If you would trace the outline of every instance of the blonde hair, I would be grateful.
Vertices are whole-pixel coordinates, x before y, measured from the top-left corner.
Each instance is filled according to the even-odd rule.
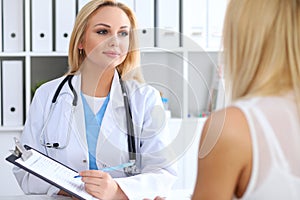
[[[232,100],[236,100],[240,98],[255,96],[279,95],[284,94],[293,89],[295,93],[298,104],[298,108],[300,112],[300,13],[300,0],[231,0],[228,5],[225,18],[223,36],[224,54],[225,76],[227,88],[230,92]]]
[[[78,48],[79,43],[83,40],[84,34],[89,20],[92,15],[99,9],[106,6],[117,7],[124,11],[130,20],[131,28],[129,36],[129,48],[128,53],[125,59],[117,68],[123,79],[126,75],[126,79],[132,78],[140,82],[143,82],[143,78],[141,72],[139,68],[140,62],[140,52],[138,48],[137,35],[136,31],[137,25],[136,19],[134,13],[130,8],[125,5],[114,0],[91,0],[81,9],[77,16],[70,40],[68,58],[69,65],[69,69],[68,73],[73,74],[79,71],[81,65],[86,57],[84,50],[81,54]]]

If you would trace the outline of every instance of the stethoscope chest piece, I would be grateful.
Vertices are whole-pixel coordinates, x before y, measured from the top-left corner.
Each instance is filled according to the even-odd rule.
[[[124,172],[126,175],[127,176],[133,176],[139,174],[140,174],[140,172],[137,167],[136,164],[136,160],[130,160],[129,163],[132,163],[130,165],[123,168]]]

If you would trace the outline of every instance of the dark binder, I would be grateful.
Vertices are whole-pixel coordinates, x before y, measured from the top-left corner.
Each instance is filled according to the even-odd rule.
[[[51,184],[77,198],[80,199],[96,200],[96,198],[87,193],[84,189],[84,185],[79,178],[73,178],[79,173],[72,169],[56,160],[55,160],[27,145],[23,146],[19,142],[15,137],[15,142],[16,146],[11,155],[6,158],[7,161],[32,174]],[[52,174],[43,169],[38,167],[44,165],[42,164],[47,164],[47,166],[55,166],[56,171]],[[64,176],[58,176],[62,174]],[[60,171],[57,173],[55,172]]]

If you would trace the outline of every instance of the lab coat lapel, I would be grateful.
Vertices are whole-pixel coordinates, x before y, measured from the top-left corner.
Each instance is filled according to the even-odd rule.
[[[110,100],[103,119],[98,140],[97,147],[97,164],[99,168],[110,166],[118,165],[121,163],[127,162],[128,158],[127,157],[126,149],[128,149],[124,147],[124,142],[126,142],[127,137],[122,136],[122,130],[127,130],[124,127],[124,118],[125,114],[124,109],[124,103],[123,99],[122,92],[117,71],[115,71],[111,87],[110,94]],[[124,176],[123,171],[116,171],[114,172],[110,172],[110,174],[114,174],[116,176]]]
[[[81,97],[80,92],[81,94],[81,75],[79,74],[80,75],[75,75],[72,80],[73,87],[74,87],[77,93],[78,97],[78,102],[76,107],[75,108],[74,112],[72,132],[76,134],[75,135],[80,143],[83,149],[87,149],[86,132],[86,131],[83,106]],[[115,69],[115,72],[111,88],[110,95],[111,95],[109,103],[106,112],[110,112],[106,114],[105,114],[102,125],[101,129],[105,129],[107,130],[103,132],[105,133],[109,133],[111,128],[111,117],[112,118],[111,114],[117,110],[123,107],[124,107],[124,103],[122,93],[121,86],[119,81],[119,77],[117,72]],[[107,123],[110,124],[108,127]]]
[[[115,70],[115,72],[111,88],[111,97],[110,101],[113,109],[115,109],[119,107],[124,107],[124,103],[122,93],[121,86],[119,80],[119,76],[117,70]]]
[[[84,113],[81,96],[81,75],[79,74],[80,75],[75,75],[72,81],[74,87],[76,92],[77,92],[78,98],[77,106],[75,107],[74,114],[73,122],[74,126],[73,125],[74,130],[73,132],[77,138],[83,149],[87,149],[86,135],[85,132],[85,124]]]
[[[114,122],[117,120],[118,122],[119,115],[120,113],[118,112],[120,108],[124,107],[123,98],[120,84],[119,80],[119,76],[116,70],[114,75],[110,92],[110,100],[107,107],[102,123],[101,130],[105,137],[108,137],[107,133],[108,134],[110,134],[112,129],[111,125],[112,126],[115,126]]]

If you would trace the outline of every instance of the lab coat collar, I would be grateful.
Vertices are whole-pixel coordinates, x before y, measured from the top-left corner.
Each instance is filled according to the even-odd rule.
[[[83,148],[87,147],[85,131],[86,128],[85,125],[84,113],[81,96],[81,75],[80,73],[76,75],[75,74],[72,80],[73,87],[74,87],[77,93],[78,97],[78,101],[74,111],[74,118],[76,122],[77,130],[77,134],[75,134],[79,136],[79,141],[82,141],[81,144]],[[110,100],[109,104],[111,104],[112,108],[115,109],[119,107],[124,107],[124,103],[122,93],[121,86],[119,80],[119,76],[117,70],[115,70],[115,71],[110,92]],[[68,92],[72,93],[69,88],[70,87],[64,87],[65,90],[68,90]]]
[[[123,98],[119,77],[117,70],[115,70],[113,79],[110,92],[110,102],[113,106],[115,108],[124,106]],[[74,76],[72,80],[72,84],[76,91],[78,96],[78,100],[77,107],[81,107],[82,105],[81,96],[80,98],[81,92],[81,74],[79,73],[75,75]],[[62,90],[63,92],[67,92],[73,95],[69,87],[63,87]],[[66,84],[67,86],[67,83]]]
[[[87,149],[87,145],[85,131],[86,127],[85,126],[84,112],[82,103],[81,94],[81,75],[80,73],[73,76],[72,83],[74,88],[77,93],[78,98],[77,105],[74,109],[74,113],[75,127],[77,127],[73,130],[78,134],[74,134],[78,137],[78,141],[80,141],[81,146],[83,149]],[[85,155],[88,156],[88,155],[89,154]]]

